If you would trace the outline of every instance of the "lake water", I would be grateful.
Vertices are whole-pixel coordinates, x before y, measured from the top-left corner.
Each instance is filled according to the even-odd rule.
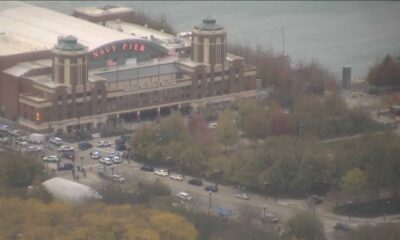
[[[318,61],[341,78],[341,67],[346,66],[352,67],[353,78],[361,78],[366,75],[369,67],[379,59],[388,54],[400,55],[400,2],[347,2],[343,1],[337,2],[330,1],[318,2],[313,1],[307,2],[276,2],[248,1],[244,2],[236,1],[232,2],[222,1],[197,1],[193,2],[185,1],[147,1],[113,1],[113,4],[133,7],[137,11],[142,11],[153,16],[165,14],[177,31],[189,31],[193,25],[200,23],[204,17],[209,16],[216,18],[218,22],[226,27],[229,41],[255,46],[259,45],[281,52],[284,44],[285,53],[291,56],[294,61]],[[37,5],[71,14],[74,8],[89,6],[96,6],[110,4],[110,2],[78,2],[56,1],[58,2],[33,2]],[[283,34],[285,40],[283,45]]]

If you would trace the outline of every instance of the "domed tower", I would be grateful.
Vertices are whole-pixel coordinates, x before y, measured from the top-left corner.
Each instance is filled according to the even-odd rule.
[[[202,20],[202,24],[195,26],[192,30],[192,43],[191,47],[192,53],[192,61],[200,63],[210,64],[212,66],[219,64],[224,64],[226,57],[227,46],[226,33],[224,27],[216,23],[216,20],[208,17]]]
[[[52,50],[53,55],[52,59],[53,67],[53,81],[74,87],[79,86],[86,85],[88,75],[87,58],[88,48],[81,44],[77,42],[77,38],[70,35],[66,37],[59,37],[57,43]]]

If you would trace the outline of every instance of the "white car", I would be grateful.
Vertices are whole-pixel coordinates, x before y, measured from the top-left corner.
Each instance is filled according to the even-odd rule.
[[[120,175],[117,175],[115,174],[111,176],[113,181],[120,182],[125,182],[125,178]]]
[[[236,197],[240,199],[247,200],[249,200],[250,199],[246,193],[240,193],[236,194]]]
[[[113,151],[109,153],[109,157],[112,157],[119,156],[119,153]]]
[[[90,155],[91,158],[94,159],[100,159],[101,157],[101,156],[100,152],[91,152]]]
[[[58,162],[61,160],[55,155],[49,155],[51,156],[47,156],[43,158],[43,161],[48,162]]]
[[[170,178],[174,180],[182,181],[184,178],[182,175],[178,174],[172,174],[171,173]]]
[[[265,215],[265,218],[266,222],[275,224],[279,222],[279,219],[273,214],[269,213]]]
[[[40,147],[32,145],[31,145],[27,147],[26,151],[29,152],[38,152],[42,150]]]
[[[54,137],[56,138],[50,138],[49,141],[54,144],[58,146],[62,145],[62,139],[58,137]]]
[[[28,142],[27,141],[17,140],[16,143],[17,145],[26,146],[28,145]]]
[[[122,163],[123,160],[118,156],[114,156],[112,157],[108,157],[116,164]]]
[[[70,146],[61,145],[58,149],[59,152],[69,152],[74,151],[74,148]]]
[[[215,129],[217,127],[217,123],[215,122],[210,123],[208,124],[208,128],[213,129]]]
[[[97,152],[92,152],[90,155],[92,159],[100,159],[101,157],[101,156],[100,152],[95,151]]]
[[[99,141],[98,142],[97,146],[100,147],[111,147],[112,143],[111,145],[111,142],[101,140]]]
[[[192,199],[192,195],[191,197],[188,193],[184,192],[180,192],[175,195],[178,199],[185,201],[190,201]]]
[[[155,172],[156,176],[157,175],[165,177],[169,175],[168,174],[167,170],[161,169],[157,170]]]
[[[113,161],[109,158],[106,157],[101,159],[100,158],[99,162],[106,165],[112,165],[113,163]]]

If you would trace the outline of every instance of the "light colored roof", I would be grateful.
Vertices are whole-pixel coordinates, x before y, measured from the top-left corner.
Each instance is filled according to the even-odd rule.
[[[105,5],[107,6],[93,7],[89,7],[76,9],[75,11],[78,12],[85,14],[89,16],[100,16],[112,14],[128,12],[133,12],[133,9],[131,8],[121,6]]]
[[[175,48],[179,47],[190,46],[190,42],[186,39],[180,38],[179,39],[173,35],[150,28],[142,26],[137,24],[129,23],[119,20],[106,21],[105,26],[116,30],[125,33],[145,39],[152,41],[155,41],[167,48]]]
[[[25,52],[30,51],[34,51],[38,49],[51,49],[57,42],[59,36],[71,35],[76,37],[80,43],[86,46],[91,50],[111,42],[126,39],[137,39],[137,37],[127,34],[77,18],[70,16],[51,10],[19,2],[11,3],[6,1],[6,4],[1,3],[0,12],[0,32],[6,35],[5,39],[0,38],[0,56]],[[15,39],[19,42],[11,41]]]
[[[39,68],[50,67],[51,67],[52,62],[51,59],[44,59],[42,60],[33,61],[27,62],[23,62],[16,65],[5,70],[3,71],[6,73],[17,77],[21,77],[22,76],[31,70]]]
[[[89,187],[85,185],[68,180],[59,177],[55,177],[46,181],[42,183],[46,190],[53,195],[53,197],[61,201],[74,204],[78,204],[83,203],[91,199],[96,198],[100,198],[100,195],[96,191]]]

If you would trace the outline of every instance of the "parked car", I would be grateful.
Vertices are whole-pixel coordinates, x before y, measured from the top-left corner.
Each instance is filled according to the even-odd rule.
[[[26,152],[40,152],[42,149],[38,146],[33,145],[29,145],[26,150]]]
[[[20,137],[22,134],[20,130],[11,130],[13,131],[9,131],[10,135],[14,136],[15,137]]]
[[[154,174],[165,177],[166,176],[168,176],[168,171],[164,169],[159,169],[153,172],[156,173]]]
[[[46,135],[42,134],[33,133],[29,135],[28,142],[29,142],[33,144],[41,144],[45,142],[46,140]]]
[[[54,155],[51,155],[43,157],[43,161],[48,162],[58,162],[61,160],[57,157],[59,156]]]
[[[101,140],[99,141],[98,142],[97,147],[111,147],[112,143],[111,145],[111,142]]]
[[[215,122],[210,123],[208,124],[208,128],[213,129],[215,129],[217,127],[217,123]]]
[[[28,144],[28,142],[26,141],[20,140],[16,140],[16,144],[22,146],[27,146]]]
[[[104,158],[102,158],[98,161],[101,163],[107,165],[112,165],[113,163],[113,162],[110,158],[106,157]]]
[[[189,184],[198,186],[202,186],[203,184],[202,180],[200,179],[194,178],[196,179],[192,179],[188,181]]]
[[[345,224],[341,223],[338,222],[334,227],[334,230],[337,231],[350,231],[351,229],[351,227]]]
[[[65,164],[60,164],[57,169],[59,171],[68,170],[72,170],[74,167],[72,163],[63,163]]]
[[[62,139],[58,137],[53,137],[55,138],[50,138],[49,141],[50,142],[56,145],[57,146],[61,146],[62,144]]]
[[[215,185],[209,185],[204,187],[205,191],[210,192],[218,192],[218,187]]]
[[[143,171],[153,172],[154,170],[155,169],[151,166],[145,165],[143,165],[139,168]]]
[[[319,204],[323,203],[324,199],[324,198],[315,194],[314,193],[311,197],[311,201],[315,204]]]
[[[91,158],[94,159],[100,159],[101,157],[101,156],[100,152],[96,151],[95,152],[91,152],[90,155]]]
[[[181,175],[179,174],[171,174],[170,177],[170,179],[181,181],[185,178]]]
[[[192,195],[191,197],[188,193],[184,192],[180,192],[175,195],[178,199],[185,201],[190,201],[192,199]]]
[[[127,143],[125,142],[130,138],[124,135],[123,135],[121,136],[115,140],[115,145],[123,144]]]
[[[114,156],[112,157],[108,157],[114,162],[112,163],[119,164],[123,162],[123,159],[118,156]]]
[[[61,145],[58,149],[58,152],[70,152],[74,151],[74,148],[70,146]]]
[[[0,139],[0,143],[6,144],[9,143],[9,138],[7,137],[3,137],[1,138]],[[27,144],[26,141],[25,143]],[[17,143],[18,145],[18,142]]]
[[[87,150],[93,147],[93,145],[91,143],[87,142],[80,142],[78,145],[79,149],[83,151]]]
[[[274,214],[270,213],[269,213],[265,215],[265,220],[266,222],[275,224],[279,222],[279,220]]]
[[[114,151],[110,152],[109,153],[109,157],[119,156],[119,153]]]
[[[246,193],[240,193],[236,194],[236,197],[240,199],[247,200],[249,200],[250,199]]]
[[[74,158],[74,153],[72,152],[62,152],[61,154],[61,158],[63,158],[73,160]]]
[[[127,150],[127,146],[124,144],[118,144],[115,146],[115,150],[118,151],[123,151]]]
[[[115,174],[111,176],[111,180],[113,181],[122,183],[125,182],[125,178],[120,175],[117,175]]]

